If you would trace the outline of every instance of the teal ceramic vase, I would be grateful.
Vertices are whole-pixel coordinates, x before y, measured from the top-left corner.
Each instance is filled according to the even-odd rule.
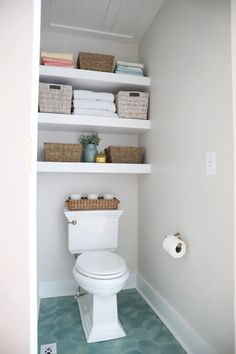
[[[84,162],[95,162],[95,160],[97,153],[97,146],[94,144],[86,144],[88,145],[84,146]]]

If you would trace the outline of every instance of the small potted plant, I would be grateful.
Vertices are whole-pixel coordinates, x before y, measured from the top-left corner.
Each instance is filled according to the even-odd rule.
[[[97,153],[97,146],[98,146],[101,139],[99,137],[97,132],[87,135],[81,135],[79,140],[82,145],[83,145],[84,151],[84,162],[95,162],[95,160]]]

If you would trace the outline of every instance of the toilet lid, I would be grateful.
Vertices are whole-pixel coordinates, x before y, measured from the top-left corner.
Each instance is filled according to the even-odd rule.
[[[124,260],[118,255],[108,251],[95,251],[91,252],[85,252],[80,255],[76,260],[75,269],[82,274],[92,278],[103,279],[109,279],[118,277],[122,275],[126,272],[126,265]]]

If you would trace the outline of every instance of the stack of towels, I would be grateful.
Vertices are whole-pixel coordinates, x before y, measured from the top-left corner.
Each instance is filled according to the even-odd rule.
[[[115,113],[116,111],[116,107],[114,103],[115,96],[111,93],[98,92],[83,90],[74,90],[74,97],[73,102],[74,110],[74,114],[81,115],[103,116],[106,117],[113,117],[117,118],[119,116]]]
[[[66,67],[72,68],[76,66],[73,63],[73,54],[68,53],[64,53],[46,52],[42,52],[41,57],[42,64],[45,65],[53,66]]]
[[[117,73],[131,75],[139,76],[143,76],[143,68],[144,68],[143,64],[139,63],[134,63],[121,61],[117,61],[116,69],[115,72]]]

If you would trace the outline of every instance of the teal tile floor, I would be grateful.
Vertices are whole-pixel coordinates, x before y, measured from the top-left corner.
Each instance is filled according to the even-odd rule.
[[[126,337],[119,339],[96,343],[87,344],[82,329],[77,301],[71,296],[43,299],[41,300],[39,318],[39,352],[41,344],[57,343],[57,354],[186,354],[180,345],[157,316],[147,304],[136,290],[133,289],[129,290],[121,291],[118,295],[119,318],[126,333]]]

